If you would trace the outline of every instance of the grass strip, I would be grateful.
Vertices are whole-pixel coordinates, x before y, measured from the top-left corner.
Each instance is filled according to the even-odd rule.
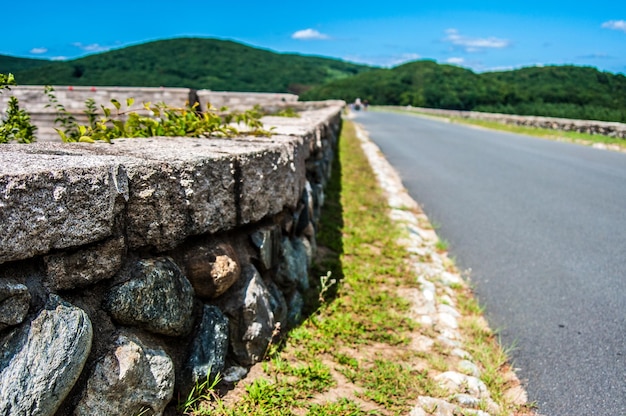
[[[208,415],[407,415],[416,404],[420,395],[449,399],[450,393],[444,390],[434,381],[434,377],[459,362],[447,346],[435,345],[429,352],[417,352],[410,343],[417,336],[435,338],[432,328],[423,327],[410,318],[410,304],[400,293],[418,287],[405,247],[399,241],[404,232],[389,218],[389,208],[367,159],[363,153],[352,123],[346,120],[340,141],[339,158],[335,161],[318,238],[319,258],[313,271],[320,277],[308,299],[313,299],[307,318],[300,326],[290,331],[257,368],[262,370],[244,380],[223,398],[215,392],[200,392],[206,398],[183,410],[184,415]],[[519,414],[520,407],[508,404],[502,393],[510,382],[499,375],[507,368],[506,355],[501,351],[492,332],[471,323],[481,318],[482,311],[476,304],[466,286],[458,285],[460,311],[468,316],[464,333],[470,335],[469,344],[480,343],[475,349],[466,348],[469,352],[480,356],[487,364],[483,365],[503,415]]]

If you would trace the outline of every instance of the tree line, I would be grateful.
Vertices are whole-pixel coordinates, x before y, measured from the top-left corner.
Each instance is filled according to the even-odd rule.
[[[626,122],[626,79],[625,75],[602,72],[590,67],[562,66],[529,67],[511,71],[478,73],[457,66],[438,64],[433,61],[424,60],[409,63],[390,69],[377,69],[348,78],[330,82],[301,94],[301,99],[314,100],[336,98],[351,102],[357,97],[376,105],[395,105],[515,114]]]
[[[546,116],[626,122],[626,76],[604,72],[591,67],[565,66],[531,67],[508,71],[479,73],[457,66],[441,64],[428,60],[415,61],[389,69],[371,67],[329,58],[278,53],[228,41],[200,38],[180,38],[146,43],[61,62],[0,56],[0,73],[12,72],[21,84],[52,85],[180,87],[221,91],[288,92],[298,94],[302,100],[342,99],[351,102],[358,97],[375,105],[394,105]]]
[[[170,87],[179,87],[220,91],[289,92],[297,94],[328,81],[352,76],[372,68],[366,66],[329,58],[291,54],[283,54],[244,45],[236,42],[202,38],[178,38],[156,41],[122,48],[67,61],[56,61],[34,60],[0,56],[0,72],[12,72],[20,84],[39,85]]]

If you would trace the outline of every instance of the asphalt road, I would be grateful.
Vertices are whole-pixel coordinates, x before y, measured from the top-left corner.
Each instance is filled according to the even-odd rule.
[[[511,354],[519,377],[525,382],[530,401],[536,401],[541,414],[550,416],[601,415],[626,415],[626,154],[458,125],[419,117],[369,111],[357,113],[355,121],[364,127],[402,177],[404,185],[434,223],[439,225],[438,234],[449,242],[450,251],[461,270],[471,269],[470,275],[492,328],[500,330],[503,345],[516,347]]]

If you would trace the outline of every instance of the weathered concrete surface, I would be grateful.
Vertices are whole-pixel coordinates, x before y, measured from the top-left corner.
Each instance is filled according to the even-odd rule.
[[[127,222],[129,248],[153,247],[162,250],[171,249],[189,236],[210,233],[257,221],[279,212],[285,207],[295,207],[304,187],[306,161],[323,135],[324,122],[338,115],[339,104],[324,108],[304,112],[300,118],[269,117],[263,120],[267,127],[275,127],[275,135],[269,138],[245,137],[229,139],[152,138],[148,139],[118,139],[112,144],[101,143],[91,144],[37,143],[30,145],[8,144],[0,147],[0,263],[27,258],[55,250],[99,242],[116,235],[116,227]]]
[[[119,158],[86,155],[76,148],[44,149],[40,146],[3,145],[0,149],[0,262],[27,258],[53,250],[92,243],[113,235],[116,218],[128,197],[128,179]]]

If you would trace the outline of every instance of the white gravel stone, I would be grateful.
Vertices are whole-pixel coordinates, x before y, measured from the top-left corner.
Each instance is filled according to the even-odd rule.
[[[425,315],[420,317],[420,321],[422,325],[426,326],[430,326],[434,325],[434,321],[433,321],[432,317],[428,316],[429,315]]]
[[[418,405],[410,412],[409,416],[452,416],[456,415],[458,410],[460,410],[458,405],[452,404],[442,399],[433,398],[424,396],[420,396],[418,399]]]
[[[449,294],[445,294],[440,296],[440,302],[445,305],[447,305],[453,308],[455,303],[454,301]]]
[[[471,361],[473,359],[471,355],[471,354],[464,350],[459,348],[455,348],[451,351],[451,355],[462,359],[466,359]]]
[[[441,313],[445,313],[450,315],[456,318],[460,318],[461,314],[453,307],[449,305],[444,303],[445,304],[440,304],[438,307],[438,311]]]
[[[440,277],[440,280],[444,285],[449,286],[453,285],[462,284],[463,282],[462,278],[459,275],[448,272],[443,272]]]
[[[438,325],[442,325],[448,328],[457,329],[458,327],[458,323],[456,319],[452,314],[446,313],[438,313],[437,318]]]
[[[435,379],[442,387],[452,392],[469,394],[478,398],[485,399],[490,397],[487,387],[480,379],[453,371],[448,371],[436,376]]]
[[[481,372],[480,371],[477,365],[472,362],[468,360],[463,360],[459,362],[458,367],[461,372],[465,374],[470,375],[474,377],[480,377]]]
[[[446,336],[442,335],[441,335],[437,337],[437,340],[443,345],[450,348],[457,348],[461,346],[459,342]]]
[[[452,397],[452,401],[453,401],[464,407],[471,408],[477,408],[480,404],[480,399],[477,398],[473,396],[466,394],[457,394]]]

